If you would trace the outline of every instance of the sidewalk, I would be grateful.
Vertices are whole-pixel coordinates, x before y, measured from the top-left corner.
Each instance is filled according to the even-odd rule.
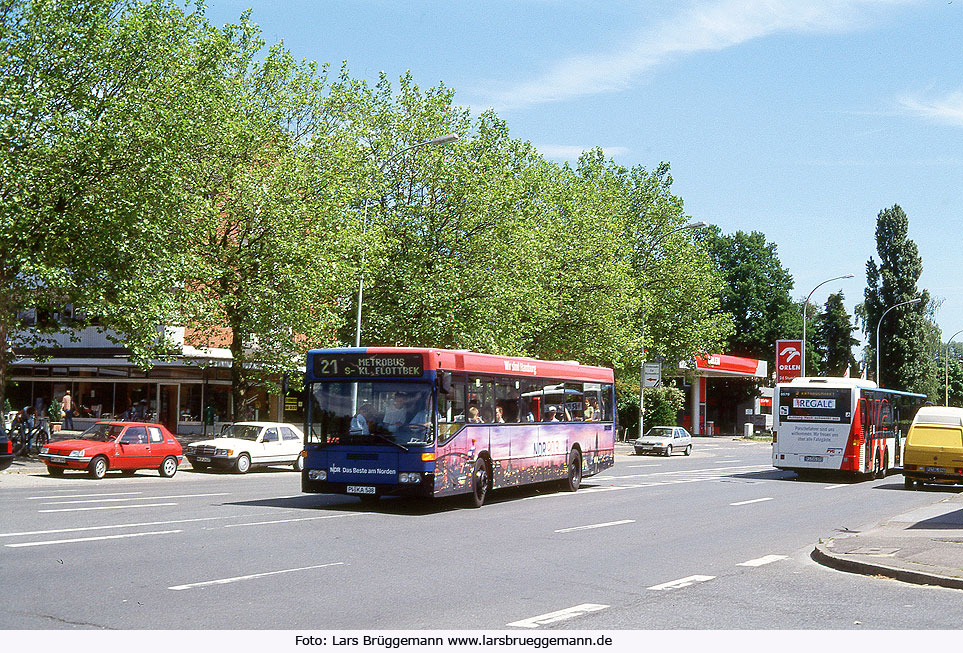
[[[812,558],[822,564],[839,570],[869,575],[879,575],[911,583],[963,589],[963,492],[884,520],[868,531],[841,535],[818,541],[812,553]]]

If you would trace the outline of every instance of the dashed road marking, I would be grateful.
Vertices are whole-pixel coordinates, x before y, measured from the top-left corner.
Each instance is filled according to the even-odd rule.
[[[297,568],[280,570],[247,575],[214,580],[179,585],[168,587],[168,589],[176,591],[214,585],[226,584],[276,575],[344,565],[344,562],[336,562]]]
[[[37,510],[40,513],[53,513],[77,511],[112,510],[120,509],[139,508],[154,507],[175,506],[179,504],[171,502],[169,503],[145,504],[124,505],[116,506],[105,506],[74,508],[50,509]]]
[[[716,576],[697,575],[694,575],[650,587],[646,589],[659,591],[679,589],[699,583],[708,581],[714,579]]]
[[[728,505],[733,506],[740,506],[769,501],[774,499],[771,497],[764,497],[762,498],[743,501],[731,503]]]
[[[824,488],[824,490],[829,490],[836,489],[844,487],[848,487],[849,484],[845,483],[841,484],[831,485]]]
[[[143,532],[126,534],[80,538],[73,538],[67,539],[8,544],[4,546],[11,548],[18,548],[84,542],[117,539],[177,533],[184,532],[181,530],[168,530],[164,531]]]
[[[608,608],[608,605],[586,603],[561,610],[509,623],[506,625],[524,628],[536,628],[541,625],[545,625],[576,617],[593,612]]]
[[[781,555],[768,555],[763,557],[740,563],[736,566],[753,567],[758,567],[778,561],[787,559],[787,556]]]
[[[101,497],[127,495],[134,495],[143,494],[143,492],[111,492],[109,493],[81,494],[55,495],[43,496],[27,497],[27,500],[38,500],[61,499],[69,499],[85,497]]]
[[[89,503],[122,502],[140,500],[155,500],[179,498],[212,497],[210,496],[225,496],[231,494],[227,492],[221,492],[219,493],[211,493],[189,494],[161,496],[118,498],[88,499],[67,501],[57,501],[44,503],[39,505],[62,505]]]
[[[228,528],[244,526],[249,526],[264,525],[307,521],[350,517],[371,514],[373,513],[358,512],[360,513],[352,513],[329,515],[309,517],[261,521],[257,522],[248,522],[224,525],[224,528]]]
[[[601,528],[632,523],[635,523],[635,520],[629,519],[616,521],[582,526],[573,527],[555,530],[554,533],[567,533],[577,531]]]

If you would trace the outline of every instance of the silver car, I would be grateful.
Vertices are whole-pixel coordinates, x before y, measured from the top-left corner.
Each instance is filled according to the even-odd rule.
[[[682,427],[662,426],[652,427],[644,436],[633,441],[635,453],[639,455],[646,453],[660,453],[667,456],[672,454],[673,450],[678,451],[683,451],[686,456],[690,455],[692,448],[692,438],[688,431]]]

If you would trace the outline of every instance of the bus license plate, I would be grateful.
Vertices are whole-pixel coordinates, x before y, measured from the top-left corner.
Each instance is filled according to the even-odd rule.
[[[805,461],[803,462],[823,462],[825,457],[821,456],[804,456],[803,460]]]
[[[376,494],[376,489],[372,486],[347,486],[346,492],[352,494]]]
[[[924,470],[925,472],[934,473],[945,473],[946,469],[942,467],[925,467]]]

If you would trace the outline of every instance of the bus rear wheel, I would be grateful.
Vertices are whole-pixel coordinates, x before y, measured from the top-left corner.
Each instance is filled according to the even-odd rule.
[[[582,475],[582,457],[579,451],[573,448],[569,455],[567,470],[567,477],[563,484],[564,490],[571,492],[577,491],[580,486]]]
[[[480,458],[475,461],[471,477],[472,491],[470,494],[470,505],[475,508],[480,508],[484,503],[491,488],[492,483],[488,463],[484,458]]]

